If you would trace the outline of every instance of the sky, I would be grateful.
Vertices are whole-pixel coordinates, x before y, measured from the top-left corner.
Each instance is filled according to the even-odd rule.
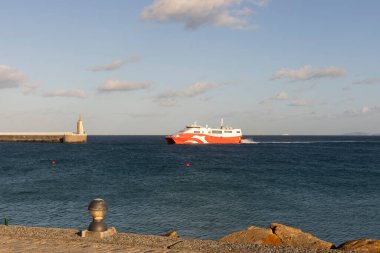
[[[75,131],[78,115],[82,112],[86,133],[97,135],[156,135],[171,134],[194,122],[202,125],[219,126],[222,117],[225,125],[242,129],[245,135],[298,134],[324,135],[358,132],[380,134],[380,14],[380,1],[332,0],[115,0],[62,0],[0,0],[0,132],[23,131]]]

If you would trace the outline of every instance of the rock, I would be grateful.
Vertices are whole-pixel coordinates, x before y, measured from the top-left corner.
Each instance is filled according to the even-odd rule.
[[[252,226],[245,230],[241,231],[232,233],[221,238],[220,241],[232,243],[243,243],[254,244],[267,245],[280,246],[281,242],[279,238],[275,235],[273,233],[271,229],[265,229]]]
[[[178,238],[178,235],[176,231],[171,231],[167,233],[162,235],[163,236],[167,237]]]
[[[283,246],[298,247],[302,248],[317,249],[328,249],[335,248],[333,244],[322,240],[308,233],[306,233],[299,229],[283,225],[282,224],[272,223],[270,228],[273,232],[280,240]]]
[[[380,253],[380,240],[364,239],[360,239],[358,240],[354,240],[348,241],[338,246],[338,249],[342,250],[353,251],[363,252],[376,253]]]
[[[232,243],[243,243],[264,245],[281,246],[286,246],[296,248],[319,249],[330,249],[335,248],[333,244],[319,239],[308,233],[306,233],[299,229],[280,224],[274,223],[267,229],[265,229],[252,226],[242,231],[232,233],[221,238],[220,241]]]

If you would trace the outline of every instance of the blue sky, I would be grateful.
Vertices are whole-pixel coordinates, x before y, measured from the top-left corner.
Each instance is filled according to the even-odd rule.
[[[327,0],[198,0],[82,1],[2,0],[0,4],[0,101],[1,131],[74,131],[78,114],[82,112],[86,131],[90,134],[170,134],[195,121],[203,125],[218,126],[222,116],[226,125],[242,128],[244,134],[336,134],[354,132],[380,133],[380,64],[379,1]]]

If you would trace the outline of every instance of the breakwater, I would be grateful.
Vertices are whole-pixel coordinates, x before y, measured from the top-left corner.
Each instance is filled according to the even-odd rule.
[[[60,143],[87,143],[87,135],[84,131],[82,117],[80,114],[77,124],[77,132],[73,133],[74,132],[34,132],[36,133],[30,132],[16,132],[18,133],[10,132],[6,132],[0,133],[0,142],[37,142]]]
[[[61,143],[86,143],[87,141],[87,136],[86,134],[64,133],[0,133],[0,142],[38,142]]]

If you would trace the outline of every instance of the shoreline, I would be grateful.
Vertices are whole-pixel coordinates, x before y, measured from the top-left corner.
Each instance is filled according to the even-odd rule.
[[[230,243],[211,240],[202,240],[152,235],[147,235],[123,233],[118,233],[108,238],[101,239],[91,238],[83,238],[79,236],[80,230],[74,229],[53,228],[18,226],[8,226],[0,225],[0,252],[58,252],[136,252],[134,253],[145,252],[155,253],[162,252],[182,253],[192,252],[215,253],[236,253],[261,252],[265,253],[316,252],[325,253],[342,252],[341,250],[327,249],[312,249],[250,244]],[[343,251],[347,253],[352,251]]]

